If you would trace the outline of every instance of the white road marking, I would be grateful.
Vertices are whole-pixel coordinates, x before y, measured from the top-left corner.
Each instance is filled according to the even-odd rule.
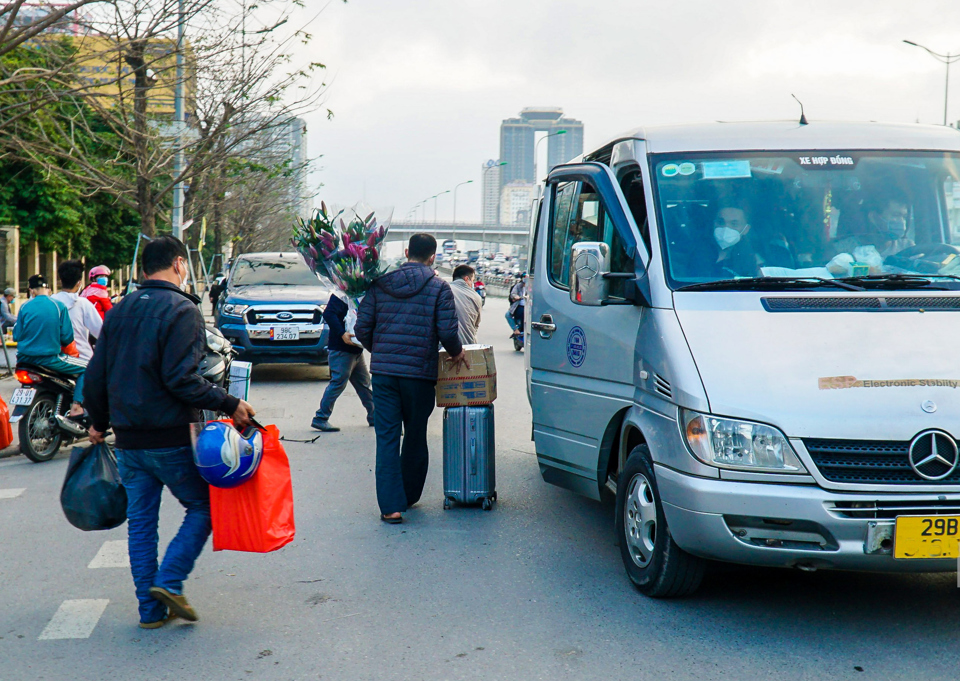
[[[112,540],[105,541],[92,561],[89,563],[88,568],[130,568],[127,540]]]
[[[78,599],[64,601],[40,635],[37,640],[84,639],[89,638],[108,604],[109,599]]]
[[[6,499],[15,498],[21,495],[25,490],[25,488],[11,488],[7,489],[0,489],[0,499]]]

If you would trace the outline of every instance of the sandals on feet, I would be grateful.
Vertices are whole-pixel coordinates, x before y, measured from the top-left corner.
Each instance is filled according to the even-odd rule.
[[[380,519],[384,522],[390,524],[402,524],[403,520],[402,516],[398,517],[388,517],[382,514],[381,513]]]

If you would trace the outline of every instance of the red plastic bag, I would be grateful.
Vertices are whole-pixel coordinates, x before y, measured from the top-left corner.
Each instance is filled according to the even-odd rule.
[[[288,458],[279,440],[279,432],[275,425],[268,425],[264,434],[264,450],[260,465],[251,479],[235,488],[225,489],[210,486],[210,493],[214,551],[228,550],[264,553],[277,550],[292,541],[295,535],[294,506],[291,476]]]
[[[0,396],[0,449],[4,449],[9,446],[13,441],[12,428],[9,419],[9,411],[6,403]],[[0,342],[4,342],[1,337]]]

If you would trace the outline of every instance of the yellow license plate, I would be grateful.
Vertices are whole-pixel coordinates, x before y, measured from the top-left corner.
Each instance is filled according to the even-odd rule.
[[[896,518],[894,541],[894,558],[899,559],[950,558],[955,559],[960,557],[960,516],[901,516]]]

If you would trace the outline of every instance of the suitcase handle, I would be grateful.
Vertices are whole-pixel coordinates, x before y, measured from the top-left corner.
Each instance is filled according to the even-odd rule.
[[[477,475],[477,467],[476,444],[476,437],[470,437],[470,475],[475,476]]]

